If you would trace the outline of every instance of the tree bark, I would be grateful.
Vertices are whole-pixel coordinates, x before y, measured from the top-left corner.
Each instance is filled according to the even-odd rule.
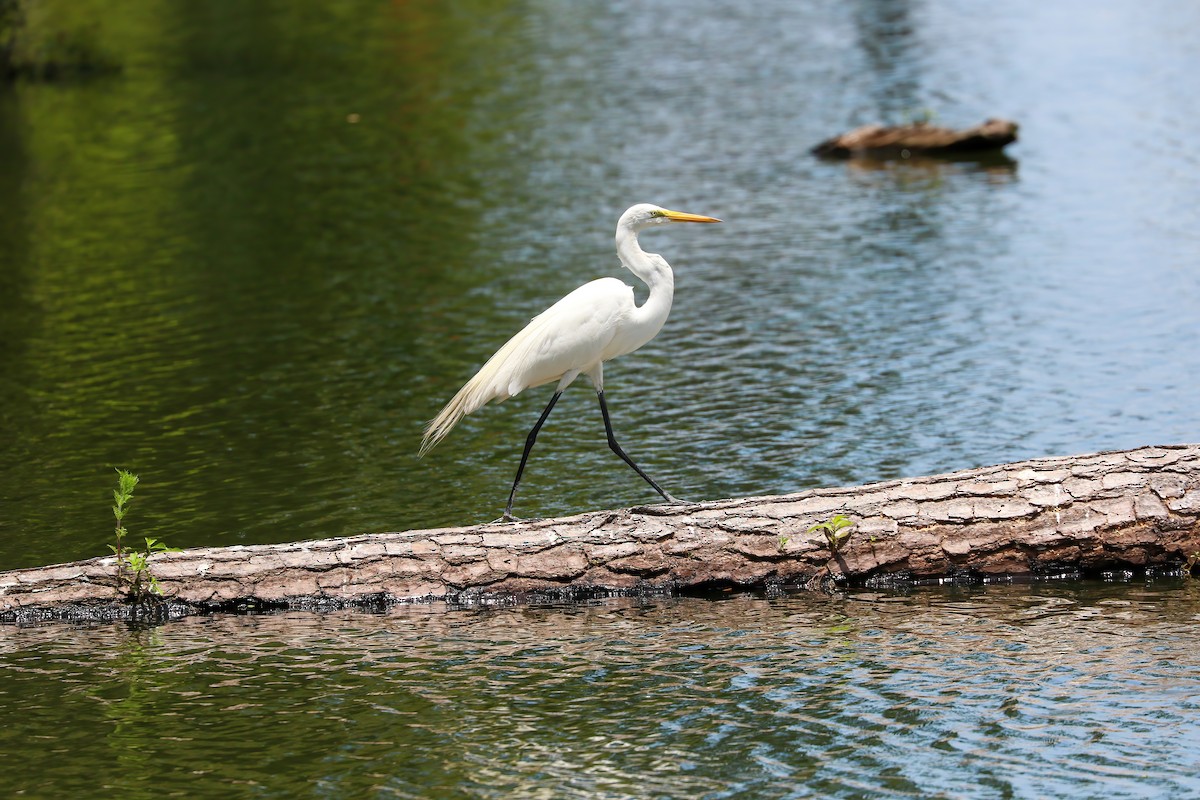
[[[538,521],[368,535],[287,544],[202,548],[154,556],[151,566],[166,599],[158,607],[178,614],[246,607],[368,605],[431,600],[465,601],[546,593],[557,596],[613,592],[653,592],[726,585],[808,584],[827,579],[866,585],[940,579],[1180,568],[1200,547],[1200,445],[1175,445],[1023,462],[934,476],[768,497],[725,500],[685,506],[651,506]],[[0,621],[126,615],[138,609],[116,595],[113,557],[0,574]],[[834,554],[822,533],[808,530],[840,513],[853,521],[852,534]]]
[[[866,125],[824,141],[812,148],[814,155],[835,158],[848,158],[858,155],[881,157],[907,157],[911,155],[946,155],[999,150],[1017,139],[1018,124],[1006,120],[990,119],[980,125],[961,130],[950,129],[919,123],[897,126]]]

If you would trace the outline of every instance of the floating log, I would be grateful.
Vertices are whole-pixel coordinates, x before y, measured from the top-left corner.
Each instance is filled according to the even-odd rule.
[[[1045,574],[1191,568],[1200,550],[1200,445],[1191,444],[1041,459],[927,477],[684,506],[652,506],[537,521],[367,535],[285,544],[200,548],[153,556],[151,568],[164,593],[156,607],[173,615],[248,608],[369,606],[425,601],[474,602],[536,595],[564,597],[606,593],[664,592],[723,586],[803,585],[832,580],[855,585]],[[122,601],[115,588],[112,556],[68,564],[0,573],[0,621],[24,621],[59,618],[128,617],[147,607]],[[809,528],[842,514],[854,523],[851,534],[834,553],[823,534]]]
[[[822,142],[811,149],[815,155],[833,158],[848,158],[861,155],[888,158],[922,155],[950,155],[997,151],[1016,140],[1018,127],[1014,122],[998,119],[989,119],[981,125],[961,130],[933,126],[923,122],[897,126],[866,125]]]

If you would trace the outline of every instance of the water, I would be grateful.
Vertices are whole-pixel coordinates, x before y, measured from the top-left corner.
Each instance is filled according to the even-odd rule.
[[[402,608],[383,615],[344,613],[194,618],[147,631],[110,627],[26,629],[0,640],[0,753],[22,755],[0,771],[3,796],[249,797],[862,798],[1175,798],[1200,793],[1200,654],[1194,646],[1200,599],[1196,586],[1167,583],[1144,586],[1095,584],[924,591],[903,598],[860,594],[842,598],[733,596],[725,600],[608,601],[564,608]]]
[[[635,2],[330,2],[318,4],[47,1],[49,20],[82,29],[125,67],[118,77],[0,88],[0,570],[106,554],[114,466],[142,475],[128,528],[182,546],[259,543],[478,522],[500,514],[523,436],[548,398],[536,391],[468,419],[425,460],[415,459],[422,426],[506,337],[580,282],[620,272],[611,245],[615,219],[641,200],[726,219],[724,226],[681,226],[643,239],[677,268],[677,303],[659,338],[605,370],[608,399],[624,445],[667,489],[690,500],[783,492],[1095,450],[1197,440],[1200,427],[1200,145],[1191,133],[1200,99],[1200,5],[1166,0],[1095,3],[811,2],[707,0],[654,8]],[[243,796],[1176,797],[1198,791],[1194,588],[1159,583],[838,600],[744,598],[558,608],[195,619],[141,632],[118,627],[3,630],[1,789],[49,798],[113,785],[132,795]],[[580,385],[557,406],[527,472],[517,512],[546,515],[647,502],[655,496],[607,450],[591,391]],[[924,115],[951,126],[1003,115],[1021,122],[1021,140],[998,162],[869,164],[816,162],[809,146],[856,124]]]
[[[304,10],[283,4],[137,2],[117,9],[83,3],[69,7],[125,65],[121,76],[93,81],[18,85],[0,95],[0,568],[28,566],[104,553],[112,466],[134,469],[144,479],[129,528],[184,546],[265,542],[476,522],[499,515],[524,435],[549,397],[546,388],[469,418],[428,459],[415,459],[422,426],[502,341],[532,315],[587,279],[621,273],[612,248],[614,221],[628,204],[645,200],[726,219],[725,225],[671,229],[644,238],[677,267],[677,298],[669,324],[652,344],[606,369],[609,400],[625,447],[673,494],[696,499],[775,493],[1110,448],[1196,440],[1200,421],[1199,144],[1186,134],[1199,99],[1194,3],[1018,4],[982,13],[970,3],[700,3],[652,12],[635,3],[330,3]],[[647,502],[655,495],[605,448],[598,411],[585,381],[557,407],[529,470],[517,512],[546,515]],[[816,162],[806,148],[855,124],[925,114],[954,126],[1001,114],[1022,123],[1022,139],[1000,163],[870,165]]]

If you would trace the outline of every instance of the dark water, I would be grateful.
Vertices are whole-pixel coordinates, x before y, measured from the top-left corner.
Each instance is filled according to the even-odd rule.
[[[47,628],[9,631],[0,642],[0,793],[7,797],[121,797],[842,798],[1181,798],[1200,794],[1200,650],[1194,645],[1200,606],[1198,586],[1167,583],[926,590],[911,596],[800,597],[610,601],[584,607],[475,609],[405,608],[380,616],[340,613],[191,619],[152,630]]]
[[[136,3],[64,7],[62,26],[82,25],[125,69],[113,79],[13,86],[0,96],[0,568],[34,565],[104,553],[114,465],[142,475],[129,528],[185,546],[279,541],[480,521],[498,516],[524,435],[548,397],[543,389],[467,419],[428,459],[415,459],[422,426],[511,332],[580,282],[621,271],[611,245],[616,216],[635,200],[724,217],[726,224],[646,235],[677,269],[674,314],[656,341],[606,370],[609,401],[627,449],[672,492],[693,499],[772,493],[942,471],[1036,456],[1195,440],[1200,436],[1200,146],[1190,132],[1200,98],[1199,5],[1183,2],[1012,4],[983,11],[971,3],[698,1],[683,9],[605,2]],[[542,515],[646,502],[655,496],[607,450],[592,392],[582,383],[560,403],[537,450],[517,511]],[[925,115],[947,125],[973,124],[992,114],[1018,119],[1023,135],[1005,163],[867,165],[817,162],[805,151],[819,139],[859,123]]]
[[[1200,81],[1200,5],[1189,2],[733,2],[202,2],[44,2],[36,24],[81,30],[124,67],[117,77],[0,87],[0,570],[105,554],[116,465],[142,475],[128,528],[182,546],[255,543],[475,522],[499,515],[524,434],[547,398],[538,391],[468,419],[426,460],[415,459],[422,426],[502,341],[533,314],[584,281],[620,272],[611,245],[616,217],[632,202],[648,201],[727,220],[644,237],[677,268],[673,316],[654,343],[606,369],[608,401],[628,450],[673,493],[695,499],[791,491],[1060,454],[1200,439]],[[1195,586],[1118,584],[882,597],[688,600],[569,607],[198,619],[137,632],[118,627],[0,630],[0,795],[56,798],[117,792],[128,797],[1181,797],[1200,793]],[[590,390],[580,386],[558,404],[529,469],[517,511],[542,515],[646,502],[654,495],[607,450]],[[814,161],[809,146],[851,125],[926,116],[946,125],[970,125],[994,114],[1021,122],[1021,140],[1000,162],[849,164]]]

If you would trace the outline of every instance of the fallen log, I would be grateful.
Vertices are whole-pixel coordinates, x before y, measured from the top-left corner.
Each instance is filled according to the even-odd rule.
[[[806,584],[827,579],[861,585],[942,579],[1095,572],[1104,570],[1191,569],[1200,550],[1200,445],[1189,444],[1028,461],[927,477],[684,506],[653,506],[526,522],[377,534],[285,544],[199,548],[154,556],[151,568],[166,598],[155,606],[161,613],[180,614],[247,608],[364,605],[435,600],[458,602],[518,597],[532,593],[562,597],[590,593],[674,591],[704,587]],[[104,557],[68,564],[0,573],[0,620],[17,622],[56,618],[128,617],[148,608],[120,599],[114,585],[114,558]],[[824,535],[809,528],[842,514],[852,522],[851,534],[834,553]]]
[[[863,155],[883,158],[908,157],[916,155],[952,155],[996,151],[1017,140],[1018,124],[1000,119],[989,119],[980,125],[960,130],[934,126],[924,122],[896,126],[866,125],[826,140],[813,147],[811,152],[819,157],[836,158],[849,158]]]

